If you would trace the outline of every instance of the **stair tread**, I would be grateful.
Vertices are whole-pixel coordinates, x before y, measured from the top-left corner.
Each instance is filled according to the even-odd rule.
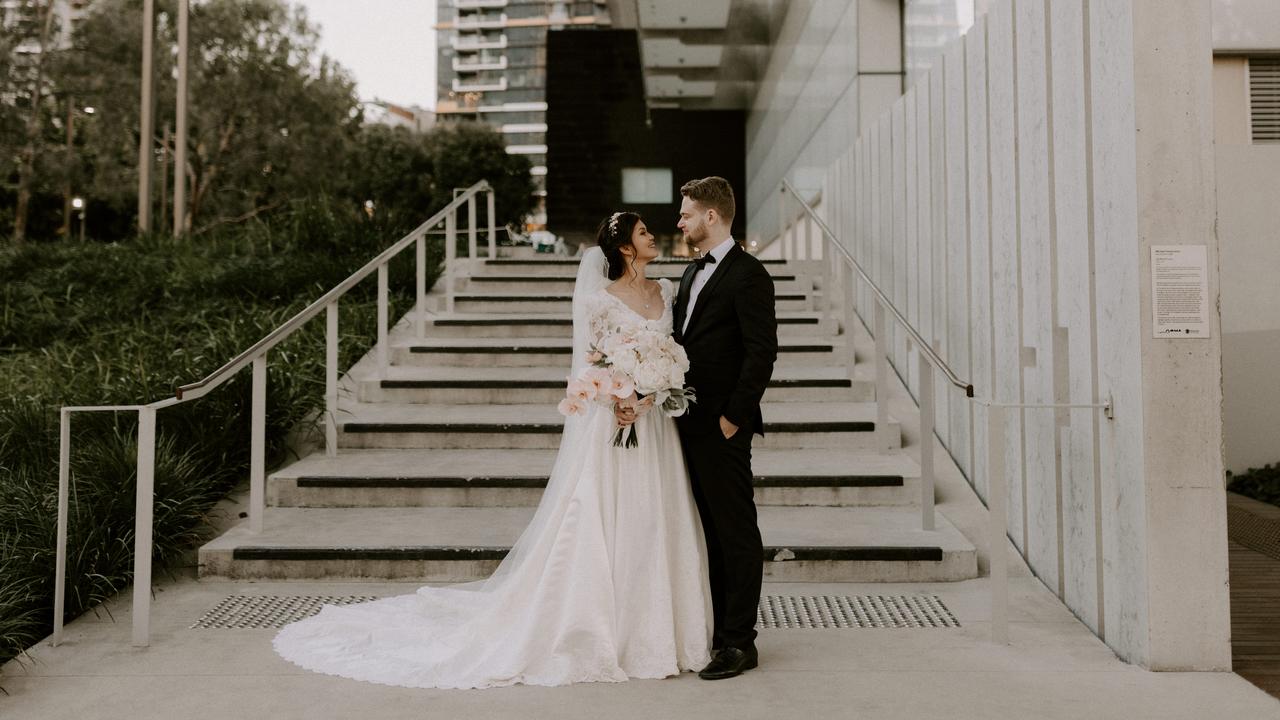
[[[426,315],[429,322],[453,322],[476,321],[481,320],[491,322],[496,321],[517,322],[534,320],[539,321],[554,320],[560,322],[571,323],[572,319],[571,315],[566,313],[522,313],[510,312],[496,313],[456,312],[450,313],[445,312]],[[783,310],[776,313],[777,318],[780,322],[793,321],[820,321],[824,319],[823,314],[817,311],[807,310]]]
[[[382,379],[400,382],[415,381],[535,381],[564,383],[569,371],[567,359],[565,365],[545,366],[531,366],[518,368],[482,366],[407,366],[393,365],[388,367]],[[842,367],[816,366],[788,366],[775,368],[773,380],[784,382],[792,382],[802,380],[849,380],[847,369]]]
[[[350,449],[330,458],[320,451],[307,456],[274,473],[273,477],[287,478],[308,477],[544,477],[550,472],[557,453],[555,449],[515,449],[502,451],[454,449]],[[821,449],[787,450],[763,448],[752,451],[752,465],[756,476],[869,476],[894,475],[909,478],[919,477],[918,466],[911,456],[902,452],[879,453],[871,450],[843,449]]]
[[[512,347],[555,348],[572,348],[571,338],[565,337],[497,338],[491,337],[464,338],[460,337],[432,337],[422,338],[403,337],[396,338],[395,347],[463,348],[472,347],[501,348]],[[830,336],[804,336],[797,335],[779,339],[779,348],[819,345],[843,348],[843,338],[834,338]]]
[[[343,425],[356,423],[435,425],[440,424],[482,424],[500,426],[532,424],[541,425],[563,425],[563,418],[553,404],[470,405],[431,404],[429,413],[422,404],[406,403],[360,403],[346,399],[340,402],[338,410],[339,423]],[[793,423],[874,422],[876,413],[876,403],[856,402],[764,402],[761,407],[766,424]]]
[[[245,521],[200,548],[204,552],[233,550],[237,548],[336,548],[361,549],[412,548],[509,548],[532,519],[533,507],[289,508],[267,507],[262,533],[253,534]],[[974,552],[974,546],[939,512],[934,531],[919,530],[919,511],[914,508],[886,507],[787,507],[763,506],[758,508],[759,524],[766,548],[893,548],[924,547],[939,548],[944,552]]]

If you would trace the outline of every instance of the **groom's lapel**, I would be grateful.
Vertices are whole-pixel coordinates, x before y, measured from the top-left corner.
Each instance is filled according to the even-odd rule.
[[[696,265],[690,262],[683,272],[673,310],[674,328],[674,335],[678,341],[683,337],[682,329],[685,316],[687,312],[689,297],[693,278],[696,273]]]
[[[686,337],[694,331],[699,319],[703,315],[703,311],[712,297],[717,286],[729,271],[730,267],[740,254],[744,252],[736,242],[722,260],[714,266],[716,268],[707,282],[702,288],[687,327]]]

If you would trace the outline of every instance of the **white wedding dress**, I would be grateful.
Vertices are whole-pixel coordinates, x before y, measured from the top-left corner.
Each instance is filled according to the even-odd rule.
[[[707,665],[712,628],[705,545],[673,419],[651,411],[636,421],[638,448],[613,448],[614,419],[610,409],[592,403],[586,415],[569,417],[547,488],[531,522],[490,579],[457,585],[421,587],[414,593],[351,605],[324,605],[318,614],[283,627],[272,641],[275,651],[287,660],[309,670],[392,686],[446,688],[481,688],[523,684],[552,686],[580,682],[666,677]],[[659,320],[646,320],[604,289],[603,255],[595,248],[583,259],[574,296],[574,372],[583,365],[586,349],[605,325],[672,331],[672,283],[660,280],[666,309]]]

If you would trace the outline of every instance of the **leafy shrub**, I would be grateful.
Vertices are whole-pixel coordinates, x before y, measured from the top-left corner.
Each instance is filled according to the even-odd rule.
[[[69,405],[137,404],[171,397],[176,386],[202,378],[282,324],[410,229],[316,201],[305,201],[271,219],[188,239],[152,237],[114,244],[64,242],[0,249],[0,529],[0,663],[14,656],[49,632],[54,591],[58,473],[58,407]],[[185,552],[206,538],[208,511],[248,472],[251,378],[245,370],[205,397],[158,412],[153,562],[159,573],[172,568]],[[72,619],[126,586],[132,577],[137,413],[74,414],[65,620]],[[325,322],[318,317],[282,342],[268,355],[267,464],[286,460],[286,436],[323,403]],[[376,281],[371,277],[340,301],[340,367],[350,367],[376,339]],[[391,263],[392,318],[411,308],[414,283],[413,251]],[[428,280],[434,282],[442,247],[429,243]]]

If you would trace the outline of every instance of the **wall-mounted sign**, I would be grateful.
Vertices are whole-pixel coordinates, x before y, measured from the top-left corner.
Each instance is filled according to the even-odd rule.
[[[1151,277],[1153,338],[1210,338],[1210,333],[1207,245],[1161,245],[1151,247]]]

